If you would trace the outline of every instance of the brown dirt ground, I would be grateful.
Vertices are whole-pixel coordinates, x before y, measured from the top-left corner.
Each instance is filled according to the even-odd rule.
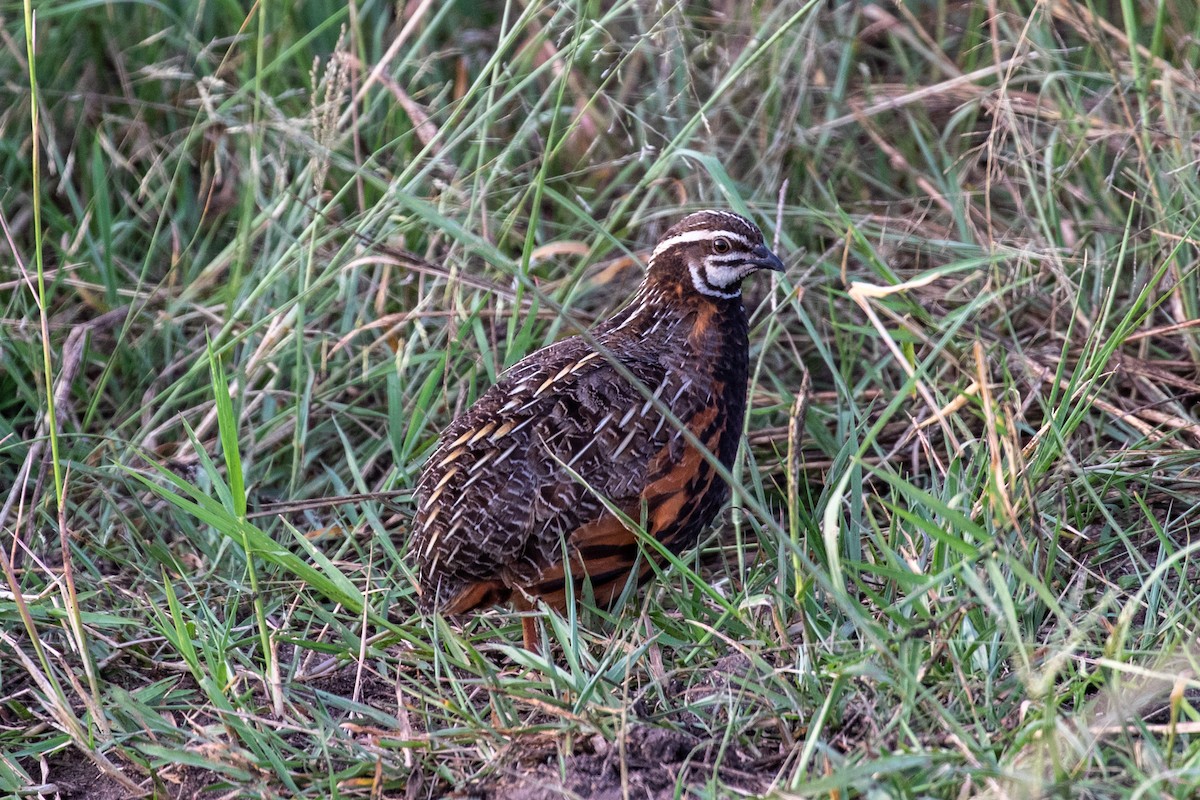
[[[559,759],[556,743],[531,737],[528,742],[515,742],[506,766],[489,779],[458,790],[450,790],[440,796],[456,800],[560,800],[574,797],[589,800],[672,800],[680,795],[677,787],[706,783],[715,772],[723,782],[751,794],[766,790],[779,765],[763,763],[731,747],[720,752],[720,742],[705,742],[690,733],[635,723],[626,730],[622,747],[597,735],[581,743],[571,755]],[[91,760],[72,748],[56,754],[48,762],[49,776],[62,800],[125,800],[135,796],[114,780],[103,774]],[[159,774],[157,788],[149,781],[143,781],[148,796],[170,800],[186,800],[202,797],[222,779],[215,773],[185,766]],[[131,777],[137,774],[132,768],[125,773]],[[219,788],[210,796],[221,797]]]
[[[721,742],[706,742],[689,733],[646,725],[635,724],[626,729],[622,747],[597,736],[583,743],[572,755],[559,759],[554,745],[533,745],[519,749],[514,762],[494,777],[446,796],[458,800],[558,800],[577,797],[589,800],[670,800],[681,795],[677,787],[706,783],[715,772],[723,782],[752,794],[765,790],[776,773],[777,764],[766,765],[731,747],[721,751]]]
[[[75,748],[68,748],[47,759],[48,780],[58,787],[57,797],[63,800],[125,800],[140,796],[130,792],[118,782],[102,772],[94,762]],[[153,781],[146,779],[138,781],[138,771],[128,763],[120,764],[125,774],[146,789],[145,797],[154,797],[163,800],[190,800],[201,796],[204,789],[221,781],[221,777],[213,772],[189,767],[179,767],[161,771],[158,776],[160,783],[156,792]]]

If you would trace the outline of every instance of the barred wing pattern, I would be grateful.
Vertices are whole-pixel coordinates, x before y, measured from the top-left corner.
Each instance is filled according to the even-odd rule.
[[[683,442],[668,419],[600,353],[576,337],[561,342],[516,365],[443,434],[443,444],[434,454],[418,488],[418,509],[413,546],[420,559],[423,605],[455,614],[508,598],[513,586],[543,594],[535,587],[562,574],[546,576],[547,567],[563,561],[564,543],[583,560],[580,578],[590,559],[609,559],[607,572],[626,564],[621,582],[637,555],[635,535],[605,508],[604,499],[633,518],[639,518],[642,496],[653,475],[682,455]],[[671,406],[686,399],[687,379],[654,360],[621,361],[649,392],[686,417],[700,410]]]

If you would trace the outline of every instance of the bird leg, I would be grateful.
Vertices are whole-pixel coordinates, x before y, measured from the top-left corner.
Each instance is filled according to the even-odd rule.
[[[539,652],[535,649],[539,639],[536,618],[530,614],[536,607],[536,599],[520,586],[516,586],[512,598],[512,603],[514,610],[522,615],[521,621],[522,623],[523,643],[525,649],[532,653]]]
[[[523,645],[526,650],[530,652],[535,652],[535,647],[538,641],[538,635],[536,619],[531,616],[522,616]]]

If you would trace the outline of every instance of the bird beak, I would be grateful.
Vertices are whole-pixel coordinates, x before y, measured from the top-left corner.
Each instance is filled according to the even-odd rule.
[[[784,272],[785,268],[783,263],[779,257],[772,252],[764,245],[758,245],[754,251],[754,257],[748,261],[758,269],[765,269],[778,272]]]

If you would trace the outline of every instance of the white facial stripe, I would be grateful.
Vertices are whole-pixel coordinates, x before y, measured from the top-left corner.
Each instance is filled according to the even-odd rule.
[[[746,262],[746,255],[740,251],[736,253],[716,254],[710,255],[705,258],[706,263],[717,265],[730,263],[735,264]]]
[[[702,294],[727,299],[733,299],[740,296],[740,289],[729,293],[721,291],[708,283],[701,274],[699,265],[693,262],[689,266],[689,270],[691,275],[694,288]],[[711,268],[706,268],[706,272],[711,273]],[[728,268],[717,268],[720,269],[730,269]]]
[[[743,267],[734,267],[715,264],[710,260],[705,261],[705,275],[708,284],[719,289],[723,289],[735,284],[746,276],[747,270]]]
[[[664,240],[657,245],[651,257],[652,260],[674,246],[687,243],[713,240],[719,237],[725,238],[738,243],[744,248],[749,249],[753,247],[752,243],[742,234],[731,231],[703,230],[697,230],[681,233]]]

